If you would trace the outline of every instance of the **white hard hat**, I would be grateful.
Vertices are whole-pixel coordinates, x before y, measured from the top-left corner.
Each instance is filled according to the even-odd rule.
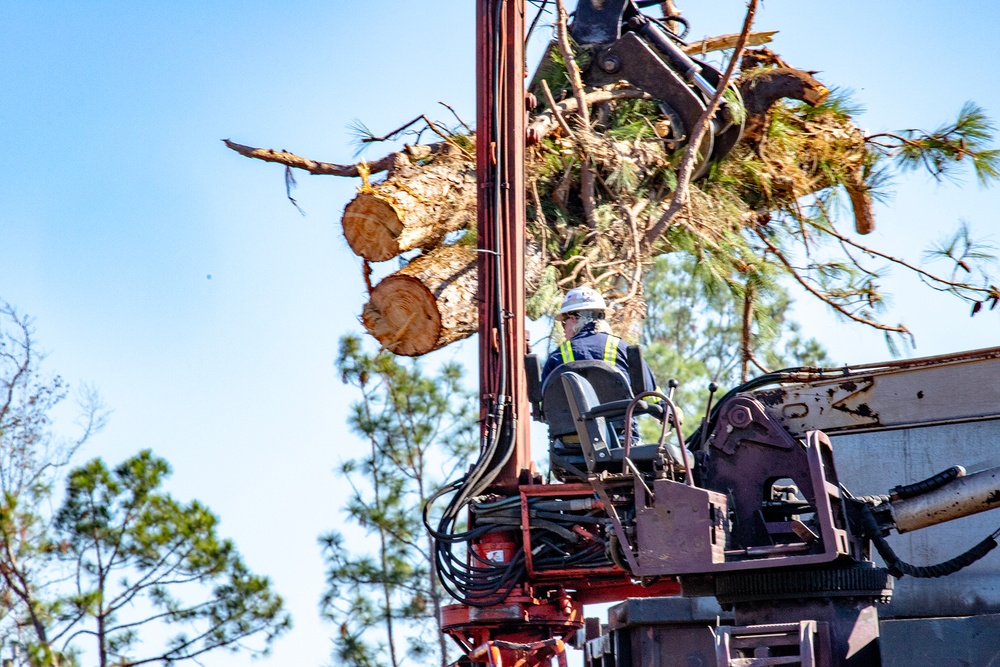
[[[594,289],[589,287],[580,287],[569,290],[566,294],[562,303],[559,313],[561,315],[573,312],[594,310],[607,311],[607,305],[602,295]]]

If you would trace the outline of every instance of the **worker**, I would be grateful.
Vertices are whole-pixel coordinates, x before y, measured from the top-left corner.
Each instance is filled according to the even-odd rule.
[[[570,290],[566,293],[558,315],[566,340],[549,357],[542,371],[542,384],[556,367],[566,362],[589,360],[602,360],[616,366],[629,378],[629,370],[625,344],[620,337],[614,335],[606,319],[607,305],[602,295],[591,287],[579,287]],[[656,390],[656,380],[644,361],[645,391]]]
[[[621,338],[613,334],[606,319],[607,305],[602,295],[591,287],[577,287],[566,292],[558,317],[563,329],[565,340],[549,357],[542,371],[542,387],[553,370],[562,364],[574,361],[601,360],[613,365],[623,372],[626,378],[630,378],[626,347]],[[657,385],[653,373],[643,360],[644,391],[663,392]],[[640,443],[637,420],[632,418],[632,447]],[[667,451],[676,462],[683,461],[680,451],[676,446],[668,444]],[[647,403],[655,403],[661,400],[655,397],[647,397]],[[622,424],[613,425],[620,438]]]

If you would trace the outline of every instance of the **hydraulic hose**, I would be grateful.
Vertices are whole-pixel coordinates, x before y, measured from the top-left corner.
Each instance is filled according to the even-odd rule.
[[[999,529],[969,550],[945,562],[928,566],[915,566],[900,559],[882,535],[877,521],[870,505],[864,504],[862,511],[862,520],[865,533],[871,540],[879,554],[883,559],[890,574],[898,578],[907,575],[918,578],[937,578],[955,573],[979,560],[998,545],[996,538],[1000,533]]]

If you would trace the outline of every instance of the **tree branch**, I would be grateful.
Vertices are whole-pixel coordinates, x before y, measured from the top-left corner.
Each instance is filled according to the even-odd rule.
[[[575,96],[557,103],[549,101],[549,109],[540,113],[532,120],[527,129],[527,140],[529,145],[537,143],[554,131],[556,127],[560,127],[559,116],[577,112],[580,104]],[[654,99],[648,93],[634,88],[601,88],[585,93],[584,98],[587,106],[595,105],[618,100],[640,99],[649,100]],[[543,79],[542,83],[548,84]]]
[[[771,253],[776,257],[798,283],[811,294],[844,316],[852,320],[879,330],[895,333],[906,334],[912,339],[912,335],[904,325],[893,326],[887,325],[859,316],[831,299],[808,283],[791,264],[780,250],[759,230],[754,230],[768,248]]]
[[[361,177],[357,164],[337,164],[317,161],[284,151],[246,146],[224,139],[223,141],[228,148],[246,157],[279,164],[302,170],[314,175],[329,175],[345,177]],[[445,146],[452,145],[445,142],[440,142],[433,144],[419,144],[407,147],[402,151],[391,153],[373,162],[367,163],[369,174],[395,170],[401,162],[426,158],[446,150]]]
[[[688,55],[704,54],[709,52],[733,48],[738,44],[740,33],[728,34],[691,42],[680,48]],[[749,32],[745,43],[746,47],[760,46],[771,42],[773,36],[779,32],[775,30],[771,31]]]
[[[853,247],[869,255],[881,258],[903,267],[930,281],[955,290],[965,290],[982,293],[987,296],[992,296],[993,290],[983,287],[979,287],[965,283],[952,281],[942,278],[906,261],[858,243],[836,232],[833,228],[820,225],[813,225],[818,229],[832,236],[842,243]]]
[[[679,212],[684,208],[689,198],[689,187],[699,153],[699,149],[703,136],[708,130],[710,122],[720,104],[745,47],[758,6],[758,0],[750,0],[742,29],[731,58],[714,95],[693,129],[678,172],[677,186],[668,209],[652,227],[648,230],[644,239],[645,246],[651,251],[655,243],[671,224]]]
[[[580,71],[576,63],[569,37],[567,25],[567,15],[563,0],[556,0],[558,44],[566,66],[568,76],[577,104],[577,115],[586,134],[591,130],[589,110]],[[586,222],[590,229],[596,229],[595,208],[596,210],[594,172],[585,146],[576,140],[577,151],[581,153],[580,166],[580,195]]]

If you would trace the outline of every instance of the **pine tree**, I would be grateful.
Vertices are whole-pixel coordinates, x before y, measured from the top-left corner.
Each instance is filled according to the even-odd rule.
[[[352,494],[344,510],[348,519],[370,539],[371,549],[356,549],[343,531],[331,531],[320,539],[327,564],[327,587],[322,602],[322,614],[339,628],[333,639],[335,663],[363,667],[403,664],[408,656],[418,663],[448,664],[448,645],[438,626],[442,604],[448,603],[435,572],[430,540],[420,519],[423,506],[439,484],[451,479],[476,445],[476,401],[463,384],[464,370],[454,362],[442,365],[434,376],[425,374],[417,362],[404,363],[390,353],[368,353],[355,335],[341,338],[337,366],[344,382],[359,388],[361,398],[351,406],[350,427],[368,446],[364,455],[341,463],[339,473],[351,484]]]

